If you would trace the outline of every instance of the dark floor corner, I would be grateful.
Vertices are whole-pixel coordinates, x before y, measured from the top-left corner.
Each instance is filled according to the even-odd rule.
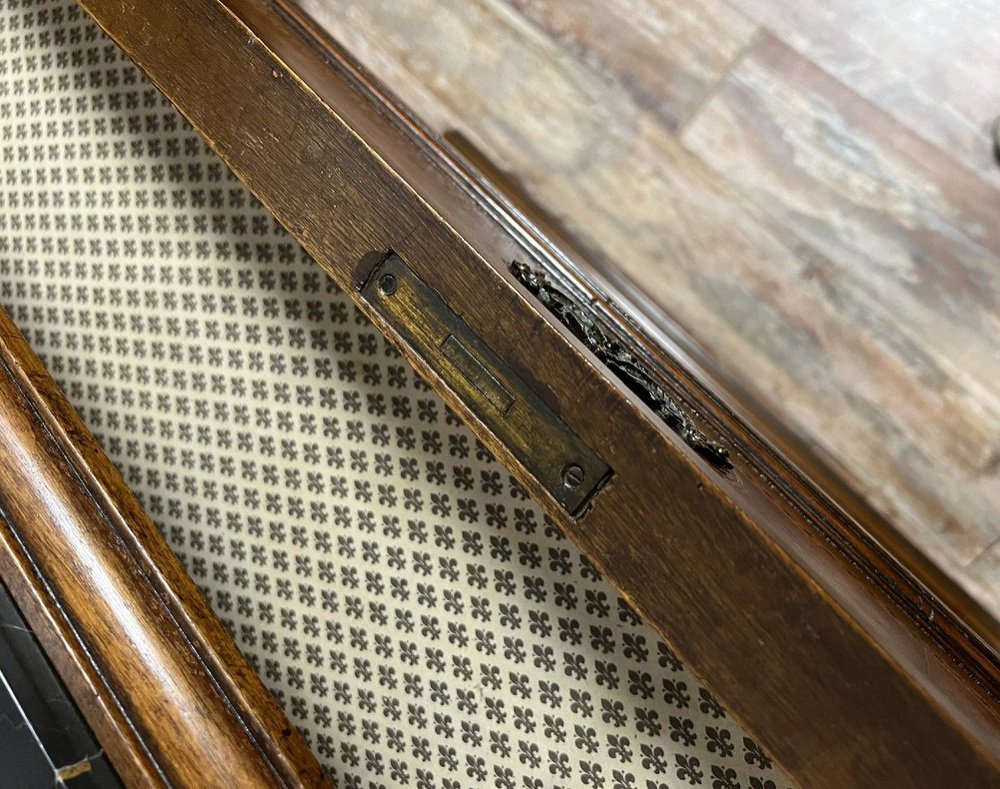
[[[70,698],[4,585],[0,584],[0,766],[0,784],[21,789],[60,786],[82,789],[89,787],[117,787],[121,784],[80,713]]]

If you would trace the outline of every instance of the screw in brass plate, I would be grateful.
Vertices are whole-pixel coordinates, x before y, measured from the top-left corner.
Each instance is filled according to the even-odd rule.
[[[562,481],[565,488],[574,489],[578,487],[584,482],[585,475],[583,468],[577,464],[571,463],[564,468],[562,472]]]
[[[391,296],[396,292],[398,285],[397,278],[392,273],[386,273],[379,278],[378,285],[379,292],[385,296]]]

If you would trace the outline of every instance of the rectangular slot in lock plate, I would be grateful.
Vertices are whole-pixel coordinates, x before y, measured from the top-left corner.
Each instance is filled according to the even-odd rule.
[[[361,288],[361,295],[443,379],[462,401],[491,431],[569,513],[577,514],[600,484],[610,476],[611,470],[603,460],[572,431],[444,302],[430,287],[413,273],[399,256],[392,254],[379,265]]]

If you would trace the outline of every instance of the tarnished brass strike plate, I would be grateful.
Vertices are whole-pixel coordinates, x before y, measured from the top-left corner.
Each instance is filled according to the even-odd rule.
[[[507,447],[511,452],[569,513],[577,514],[597,489],[612,473],[607,464],[568,427],[444,302],[430,287],[413,273],[399,256],[392,254],[377,267],[361,289],[362,296],[443,379],[462,401]]]

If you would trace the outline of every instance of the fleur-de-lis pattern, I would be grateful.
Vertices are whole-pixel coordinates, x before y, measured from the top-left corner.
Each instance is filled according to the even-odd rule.
[[[70,0],[15,0],[0,10],[0,299],[108,452],[260,675],[341,787],[572,787],[636,789],[701,785],[715,789],[760,789],[788,784],[781,771],[527,497],[519,486],[214,155],[164,98]]]

